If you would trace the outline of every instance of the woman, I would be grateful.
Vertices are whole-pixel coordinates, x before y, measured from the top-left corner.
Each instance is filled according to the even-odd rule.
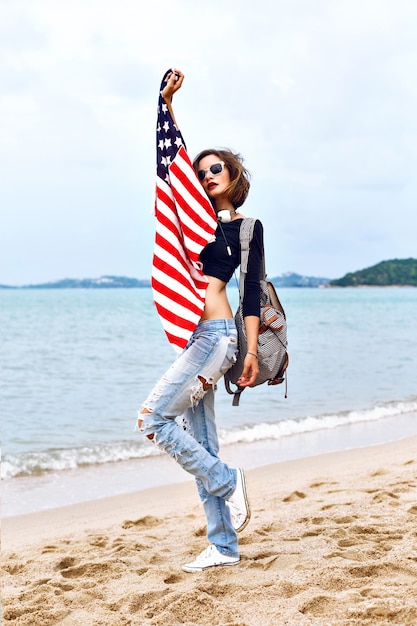
[[[237,352],[237,334],[233,314],[227,297],[226,286],[240,262],[239,228],[243,218],[237,211],[246,199],[249,189],[249,176],[239,156],[228,150],[205,150],[196,157],[193,164],[196,173],[220,220],[215,235],[215,240],[204,248],[200,256],[204,273],[208,280],[203,315],[183,352],[157,384],[144,403],[139,415],[138,424],[141,432],[176,460],[185,470],[194,475],[207,519],[207,535],[210,545],[194,561],[183,566],[185,572],[198,572],[214,566],[239,564],[240,559],[236,533],[244,529],[249,521],[250,511],[243,470],[231,468],[218,457],[219,448],[214,409],[214,396],[216,383],[235,361]],[[244,315],[248,344],[248,350],[244,360],[244,367],[239,383],[242,387],[253,385],[259,372],[257,357],[257,342],[259,325],[260,279],[263,250],[263,231],[261,223],[257,220],[251,246],[245,289]],[[161,92],[173,119],[172,96],[182,85],[184,78],[182,72],[176,70],[167,75],[166,86]],[[174,418],[183,415],[183,427]]]

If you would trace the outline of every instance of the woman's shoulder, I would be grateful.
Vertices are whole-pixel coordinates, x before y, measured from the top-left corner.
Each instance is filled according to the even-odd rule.
[[[253,228],[254,236],[258,236],[263,234],[263,224],[258,218],[254,218],[247,216],[239,214],[239,217],[237,217],[228,223],[223,225],[223,227],[226,226],[232,231],[236,232],[240,231],[241,226],[246,219],[250,220],[254,220],[254,224]]]
[[[261,220],[259,218],[251,216],[252,215],[244,215],[240,213],[239,212],[233,221],[235,221],[239,220],[240,222],[243,220],[248,219],[255,220],[255,222],[260,222],[261,224]]]
[[[258,232],[263,230],[263,225],[260,219],[249,216],[239,215],[239,225],[241,225],[244,220],[247,219],[254,220],[254,231],[258,231]],[[237,219],[233,221],[238,221]]]

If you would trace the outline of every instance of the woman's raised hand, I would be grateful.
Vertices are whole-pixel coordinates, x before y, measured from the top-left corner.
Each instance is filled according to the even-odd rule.
[[[166,85],[161,92],[162,96],[167,103],[170,103],[172,100],[173,94],[181,88],[184,79],[184,75],[181,71],[177,69],[173,69],[171,73],[169,73],[166,79]]]

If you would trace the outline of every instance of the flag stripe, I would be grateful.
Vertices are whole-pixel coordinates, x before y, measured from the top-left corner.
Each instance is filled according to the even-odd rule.
[[[171,298],[172,302],[180,305],[189,310],[196,315],[201,315],[201,305],[204,300],[203,296],[199,297],[195,294],[190,294],[189,290],[183,288],[183,286],[178,281],[172,280],[168,284],[161,281],[166,276],[162,270],[158,272],[157,264],[155,262],[155,271],[153,272],[152,285],[157,291],[157,297],[161,294],[167,297]]]
[[[160,314],[164,316],[167,328],[171,333],[184,340],[187,339],[190,334],[194,329],[195,324],[195,320],[185,320],[181,315],[177,315],[173,314],[171,310],[162,303],[156,303],[157,309]]]
[[[203,277],[200,281],[199,276],[194,280],[192,280],[190,268],[187,264],[184,259],[177,251],[173,245],[159,233],[158,233],[155,239],[155,246],[154,255],[156,259],[159,259],[159,269],[161,269],[161,263],[164,263],[166,267],[172,264],[175,270],[181,275],[184,286],[188,286],[189,289],[205,290],[208,281]]]

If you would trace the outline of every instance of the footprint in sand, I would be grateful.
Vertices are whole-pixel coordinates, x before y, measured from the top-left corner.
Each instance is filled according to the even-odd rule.
[[[78,566],[73,567],[69,567],[60,571],[61,575],[65,578],[77,578],[81,577],[96,578],[100,581],[100,574],[105,574],[108,568],[106,563],[85,563]]]
[[[323,511],[329,510],[336,507],[347,506],[351,506],[352,504],[352,502],[343,502],[341,503],[334,503],[322,506],[321,509]]]
[[[340,484],[338,482],[334,481],[316,481],[318,482],[313,482],[310,486],[310,488],[318,488],[324,486],[328,486]]]
[[[265,524],[261,526],[262,527],[257,529],[256,528],[255,533],[262,536],[270,536],[271,533],[278,532],[282,531],[285,527],[283,524],[279,524],[275,522],[271,523]]]
[[[289,495],[284,498],[283,502],[289,503],[287,502],[293,502],[298,501],[307,497],[305,493],[296,490]]]
[[[387,501],[393,506],[398,506],[398,502],[395,501],[399,499],[399,496],[391,492],[384,491],[380,491],[373,497],[373,501],[378,503],[382,502]]]
[[[270,553],[266,552],[265,553],[261,553],[252,558],[248,564],[248,568],[259,568],[265,570],[271,569],[273,567],[279,556],[274,552]]]
[[[182,576],[176,573],[171,573],[173,574],[169,574],[165,579],[164,577],[164,583],[169,585],[170,584],[175,584],[179,583],[183,580]]]
[[[77,561],[75,557],[66,556],[58,562],[56,566],[55,565],[55,570],[62,571],[60,570],[65,570],[75,565]]]
[[[347,515],[348,516],[344,516],[336,517],[334,520],[336,524],[348,524],[353,522],[358,519],[358,516],[354,515],[355,516],[351,516]]]
[[[318,595],[305,602],[299,609],[300,613],[314,616],[315,617],[319,617],[325,615],[329,615],[337,609],[339,603],[339,599],[328,596],[322,595]]]
[[[47,545],[43,547],[41,551],[41,554],[45,554],[55,552],[57,552],[59,548],[55,545]]]
[[[389,472],[388,471],[384,469],[378,469],[368,475],[371,477],[375,477],[385,475]]]
[[[25,564],[17,563],[4,563],[3,568],[8,574],[13,575],[19,574],[25,571]]]
[[[357,544],[357,540],[351,539],[342,539],[337,542],[338,546],[343,548],[347,547],[351,547]]]
[[[317,528],[309,530],[308,530],[304,532],[301,536],[301,538],[316,537],[324,533],[325,533],[325,529]]]
[[[97,547],[106,547],[106,546],[108,542],[108,537],[99,535],[90,535],[88,538],[90,545]]]
[[[122,529],[128,529],[133,527],[140,528],[149,528],[154,527],[161,523],[161,521],[159,518],[152,516],[145,516],[136,520],[125,520],[122,524]]]

